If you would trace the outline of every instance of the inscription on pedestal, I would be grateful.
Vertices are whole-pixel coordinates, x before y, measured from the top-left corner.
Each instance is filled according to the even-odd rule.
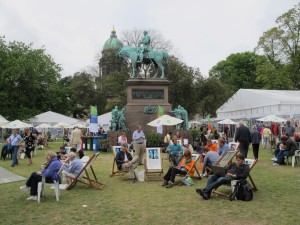
[[[147,90],[137,89],[133,89],[132,92],[132,99],[164,99],[164,91],[163,89],[153,90]]]

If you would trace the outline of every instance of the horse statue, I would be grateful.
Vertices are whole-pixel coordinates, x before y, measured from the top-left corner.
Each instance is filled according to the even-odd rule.
[[[140,51],[141,53],[141,48],[139,47],[125,46],[120,49],[118,53],[118,57],[124,59],[122,60],[130,59],[132,68],[132,73],[130,77],[133,78],[137,77],[139,69],[141,65],[141,63],[148,65],[152,63],[154,64],[155,68],[155,74],[152,78],[156,78],[158,74],[158,69],[162,70],[161,71],[161,77],[159,78],[164,78],[164,67],[162,63],[164,59],[166,61],[166,65],[169,66],[170,60],[170,58],[167,52],[163,51],[152,50],[152,51],[145,53],[143,58],[143,62],[138,62]]]

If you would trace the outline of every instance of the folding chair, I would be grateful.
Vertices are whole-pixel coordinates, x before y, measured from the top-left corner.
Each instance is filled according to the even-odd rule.
[[[285,156],[287,166],[288,164],[289,166],[289,158],[292,158],[292,167],[294,167],[296,162],[297,165],[297,161],[299,157],[300,159],[300,150],[296,150],[294,155],[292,156]]]
[[[119,175],[122,178],[125,174],[129,172],[130,171],[123,170],[119,170],[117,166],[116,159],[116,157],[117,153],[121,151],[121,146],[112,146],[112,152],[114,157],[112,171],[111,175],[110,175],[111,177],[115,175]]]
[[[59,182],[58,182],[54,180],[53,183],[46,183],[46,179],[43,175],[42,177],[42,181],[38,183],[38,201],[40,204],[40,200],[41,196],[45,196],[45,185],[48,185],[54,188],[55,193],[56,197],[56,201],[59,201],[60,195],[60,193]],[[61,179],[62,170],[64,169],[64,165],[63,164],[57,174],[60,178]]]
[[[145,169],[145,179],[147,182],[149,177],[154,177],[158,175],[161,176],[163,173],[163,161],[161,148],[146,148],[146,157],[144,161]]]
[[[249,178],[251,184],[253,188],[253,191],[257,191],[258,190],[253,180],[253,179],[250,174],[251,170],[253,169],[257,162],[257,160],[253,159],[246,158],[244,162],[248,164],[250,169],[248,178]],[[214,192],[213,193],[228,197],[230,197],[230,196],[232,192],[228,193],[224,193],[219,191],[216,189],[212,191]],[[231,184],[227,184],[229,185],[225,185],[223,186],[227,186],[231,187],[231,190],[233,190],[233,188]]]
[[[221,167],[225,167],[229,166],[232,162],[232,161],[236,156],[238,152],[239,151],[227,151],[224,155],[223,154],[217,162],[216,165],[220,166]]]
[[[229,142],[229,144],[228,144],[232,151],[237,151],[239,147],[239,142]]]
[[[203,179],[202,178],[197,167],[197,163],[198,163],[200,159],[200,155],[202,154],[198,154],[194,153],[192,155],[193,160],[195,161],[193,167],[195,168],[196,174],[197,172],[198,178],[197,176],[196,178],[194,174],[193,178]]]
[[[69,190],[73,188],[76,184],[78,182],[97,188],[101,190],[104,188],[104,184],[100,183],[97,178],[93,168],[92,165],[95,161],[99,155],[99,153],[95,153],[84,166],[80,173],[75,177],[76,178],[67,176],[71,181],[72,182],[68,185],[67,190]],[[89,175],[89,170],[88,170],[89,168],[92,172],[92,176]]]

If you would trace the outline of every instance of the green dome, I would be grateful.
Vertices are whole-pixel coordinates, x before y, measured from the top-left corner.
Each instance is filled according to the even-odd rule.
[[[115,29],[113,27],[113,29],[111,33],[110,37],[105,43],[103,47],[103,50],[116,49],[118,49],[124,46],[123,45],[122,43],[117,37]]]

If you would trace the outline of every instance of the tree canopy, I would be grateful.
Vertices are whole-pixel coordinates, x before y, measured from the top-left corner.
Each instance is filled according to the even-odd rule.
[[[257,81],[262,83],[264,88],[273,89],[300,89],[300,53],[299,49],[300,33],[300,3],[277,18],[276,21],[277,26],[268,30],[261,36],[255,49],[258,52],[260,52],[268,58],[266,62],[257,67],[258,72]]]
[[[1,99],[0,104],[1,114],[10,120],[23,118],[22,119],[29,118],[41,112],[44,112],[52,109],[53,100],[59,100],[59,97],[57,93],[58,88],[57,83],[60,77],[61,67],[53,61],[50,55],[46,54],[45,49],[33,49],[31,44],[28,45],[17,41],[7,43],[4,37],[0,37],[0,97]]]

